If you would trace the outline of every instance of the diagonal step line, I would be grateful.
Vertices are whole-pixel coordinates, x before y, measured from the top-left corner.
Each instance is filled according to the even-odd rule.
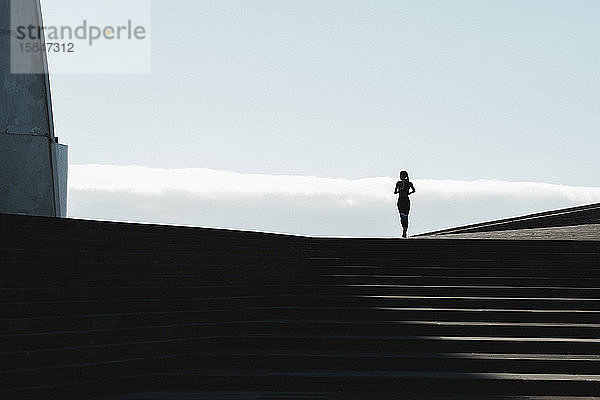
[[[372,295],[350,294],[258,294],[256,295],[212,297],[161,297],[160,301],[177,302],[212,302],[220,300],[265,300],[275,298],[293,299],[320,298],[327,299],[332,298],[336,299],[341,298],[389,299],[442,300],[488,300],[519,301],[541,301],[548,302],[552,301],[573,302],[577,301],[586,302],[596,302],[600,303],[600,298],[563,298],[525,297],[499,297],[477,296],[416,296],[394,295]],[[136,303],[156,303],[157,298],[137,298],[110,299],[53,300],[18,302],[0,302],[0,306],[7,306],[11,307],[28,305],[49,304],[110,304],[127,302]]]
[[[105,317],[136,316],[145,315],[176,314],[203,313],[212,313],[238,311],[247,311],[290,310],[320,310],[324,311],[343,310],[377,310],[400,311],[436,311],[459,312],[499,312],[522,313],[548,313],[563,314],[567,313],[588,314],[600,314],[600,310],[548,310],[526,309],[494,309],[472,308],[445,308],[411,307],[382,307],[378,306],[356,307],[328,307],[306,306],[276,306],[266,307],[240,307],[224,309],[196,310],[190,311],[186,310],[166,311],[130,312],[84,314],[86,318]],[[71,314],[67,315],[49,315],[21,318],[0,318],[0,321],[18,321],[48,319],[48,318],[59,319],[66,319],[79,316],[82,314]]]
[[[478,276],[456,275],[388,275],[366,274],[327,274],[323,276],[342,278],[362,278],[366,277],[373,278],[383,278],[387,279],[396,278],[419,278],[438,279],[442,278],[455,279],[484,280],[488,279],[493,280],[503,279],[522,280],[532,280],[555,281],[568,280],[566,281],[577,280],[587,280],[600,281],[600,277],[588,278],[575,277],[571,276],[565,277],[531,276],[511,276],[507,275],[489,276]]]
[[[305,339],[368,339],[391,340],[429,340],[438,341],[442,340],[451,341],[474,341],[521,342],[543,342],[588,343],[600,343],[600,338],[550,338],[546,337],[542,338],[534,337],[485,337],[479,336],[475,337],[461,336],[437,336],[415,335],[393,335],[395,336],[386,335],[310,335],[275,334],[248,334],[247,337],[273,338],[275,337],[282,338]]]
[[[315,357],[315,356],[344,358],[355,357],[400,358],[405,358],[444,359],[477,360],[523,360],[546,361],[573,361],[600,362],[600,355],[542,354],[494,353],[442,353],[438,352],[432,353],[425,353],[366,351],[338,351],[324,350],[320,351],[308,350],[304,351],[296,350],[225,350],[221,351],[194,352],[193,355],[232,355],[255,356],[275,355],[290,356],[290,355]]]
[[[371,298],[396,299],[446,299],[469,300],[511,300],[528,301],[532,300],[537,301],[574,301],[595,302],[599,302],[600,298],[562,298],[558,297],[554,298],[542,297],[499,297],[477,296],[413,296],[391,295],[356,295],[352,297]]]
[[[574,291],[584,290],[597,292],[599,288],[589,287],[565,286],[519,286],[497,285],[421,285],[389,284],[341,284],[337,286],[356,287],[381,287],[404,288],[436,288],[440,289],[447,288],[455,288],[459,289],[463,288],[484,289],[534,289],[539,290],[554,289]]]
[[[593,314],[600,313],[600,310],[557,310],[535,309],[503,309],[481,308],[445,308],[423,307],[370,307],[368,308],[383,310],[394,310],[401,311],[405,310],[412,311],[455,311],[478,312],[509,312],[532,313],[588,313]]]
[[[592,382],[600,382],[600,375],[594,374],[553,374],[531,373],[463,372],[439,372],[417,371],[392,371],[384,370],[378,371],[334,370],[315,370],[309,371],[287,370],[195,370],[187,372],[190,374],[199,374],[203,376],[246,376],[311,377],[342,378],[347,378],[351,377],[360,378],[370,377],[383,378],[432,379],[489,380],[549,381],[569,381]],[[176,373],[169,372],[165,375],[186,375],[186,371],[181,371]]]
[[[34,337],[39,337],[57,335],[62,334],[66,335],[73,334],[85,334],[109,332],[129,331],[142,329],[147,330],[200,327],[255,324],[320,324],[343,325],[347,324],[354,325],[428,325],[455,326],[485,326],[522,327],[556,327],[579,328],[600,328],[600,324],[572,323],[543,323],[507,322],[463,321],[437,321],[399,320],[372,321],[368,320],[313,320],[291,319],[266,319],[262,320],[251,320],[229,321],[207,322],[180,324],[132,326],[108,328],[73,330],[47,331],[0,335],[0,340],[5,340],[16,336],[24,338],[29,336]]]

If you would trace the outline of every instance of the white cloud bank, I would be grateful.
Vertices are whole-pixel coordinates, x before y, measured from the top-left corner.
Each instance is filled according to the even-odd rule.
[[[136,166],[89,165],[71,165],[69,180],[69,216],[73,217],[244,229],[314,235],[359,236],[397,236],[400,231],[393,191],[396,178],[335,179],[306,176],[247,174],[198,168],[178,169],[165,169]],[[417,192],[412,198],[411,229],[413,233],[569,206],[600,202],[600,187],[575,187],[542,183],[489,180],[468,181],[448,180],[414,179]]]

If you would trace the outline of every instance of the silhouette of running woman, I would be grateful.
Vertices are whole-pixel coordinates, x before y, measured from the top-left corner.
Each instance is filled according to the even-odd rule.
[[[403,232],[402,237],[405,238],[407,237],[407,232],[409,223],[408,218],[410,210],[410,202],[409,195],[416,192],[413,183],[409,181],[409,177],[407,171],[400,171],[400,181],[397,182],[394,193],[399,195],[397,205],[400,215],[400,221],[403,228]]]

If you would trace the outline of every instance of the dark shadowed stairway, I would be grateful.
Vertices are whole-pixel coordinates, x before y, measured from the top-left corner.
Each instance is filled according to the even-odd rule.
[[[325,239],[220,230],[0,215],[0,399],[209,399],[401,399],[568,398],[600,396],[600,241],[531,241],[443,239]]]

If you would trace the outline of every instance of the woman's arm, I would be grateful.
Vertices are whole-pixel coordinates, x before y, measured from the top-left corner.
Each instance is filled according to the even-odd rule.
[[[397,182],[395,188],[394,194],[398,194],[399,192],[399,183],[401,182]]]
[[[416,192],[416,191],[413,184],[412,185],[412,181],[410,184],[409,193],[410,194],[412,194]],[[410,190],[410,189],[412,189],[412,193]]]

